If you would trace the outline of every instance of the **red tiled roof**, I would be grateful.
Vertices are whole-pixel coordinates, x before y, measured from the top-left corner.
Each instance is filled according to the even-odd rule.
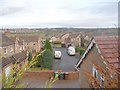
[[[111,64],[113,64],[116,68],[120,68],[120,67],[118,67],[120,64],[120,62],[118,58],[120,58],[120,52],[117,50],[119,50],[118,47],[119,49],[118,44],[119,41],[117,40],[120,40],[120,38],[116,36],[107,36],[109,37],[105,36],[107,37],[95,37],[95,40],[101,52],[101,53],[105,60],[106,60]]]

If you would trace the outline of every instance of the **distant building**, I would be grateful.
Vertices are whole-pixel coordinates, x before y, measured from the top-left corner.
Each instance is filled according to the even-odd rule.
[[[69,47],[67,46],[71,45],[75,47],[79,46],[80,48],[81,46],[81,34],[79,33],[67,33],[61,36],[61,42],[64,46]]]
[[[80,76],[79,79],[81,88],[88,88],[90,87],[88,81],[85,76],[84,72],[86,72],[86,71],[91,73],[93,76],[94,77],[99,79],[100,81],[102,77],[103,78],[101,73],[98,71],[93,62],[94,62],[99,65],[101,66],[99,67],[105,68],[103,69],[107,68],[107,64],[111,64],[112,65],[120,72],[120,64],[119,57],[120,53],[118,52],[119,48],[118,45],[118,41],[120,38],[116,36],[117,37],[114,37],[110,36],[112,37],[107,36],[109,37],[105,36],[107,37],[100,36],[102,37],[97,37],[93,38],[86,49],[86,50],[82,57],[78,62],[79,63],[77,63],[75,68],[80,72]],[[107,62],[107,63],[105,62],[106,60]]]
[[[41,49],[41,44],[42,46],[41,39],[39,36],[18,36],[11,39],[14,40],[15,44],[15,53],[21,52],[22,51],[26,51],[39,52]]]

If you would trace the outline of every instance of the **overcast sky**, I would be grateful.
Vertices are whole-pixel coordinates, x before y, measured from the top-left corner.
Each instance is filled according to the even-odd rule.
[[[118,20],[118,1],[120,0],[0,0],[0,28],[5,28],[24,27],[115,27],[116,24],[117,26]]]

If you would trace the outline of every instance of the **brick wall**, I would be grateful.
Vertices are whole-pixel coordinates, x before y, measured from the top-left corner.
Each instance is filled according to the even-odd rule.
[[[56,70],[58,71],[54,70],[38,70],[36,71],[29,71],[24,74],[23,78],[27,78],[25,77],[29,78],[34,79],[51,79],[49,78],[54,77],[54,72],[64,72],[61,70]],[[75,72],[65,72],[65,80],[75,80],[79,78],[79,72],[77,71],[73,71]]]
[[[77,80],[79,77],[79,71],[76,71],[72,72],[68,72],[68,74],[65,74],[66,80]]]

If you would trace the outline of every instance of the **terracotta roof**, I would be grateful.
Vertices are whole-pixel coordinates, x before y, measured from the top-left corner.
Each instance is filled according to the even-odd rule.
[[[17,53],[13,55],[10,57],[6,58],[2,58],[2,67],[4,67],[9,64],[12,63],[14,63],[18,61],[19,62],[21,62],[27,58],[26,52],[25,51],[23,52]]]
[[[118,39],[119,41],[120,37],[119,40],[117,36],[107,36],[109,37],[105,36],[107,37],[103,36],[101,37],[95,37],[95,41],[97,44],[101,52],[101,53],[105,60],[106,60],[111,64],[113,64],[116,68],[120,68],[120,67],[117,67],[120,65],[120,61],[117,59],[120,58],[120,52],[117,51],[119,50],[118,47],[119,49],[118,44]]]
[[[2,35],[2,47],[12,45],[14,44],[14,41],[13,41],[8,37],[3,34]]]

